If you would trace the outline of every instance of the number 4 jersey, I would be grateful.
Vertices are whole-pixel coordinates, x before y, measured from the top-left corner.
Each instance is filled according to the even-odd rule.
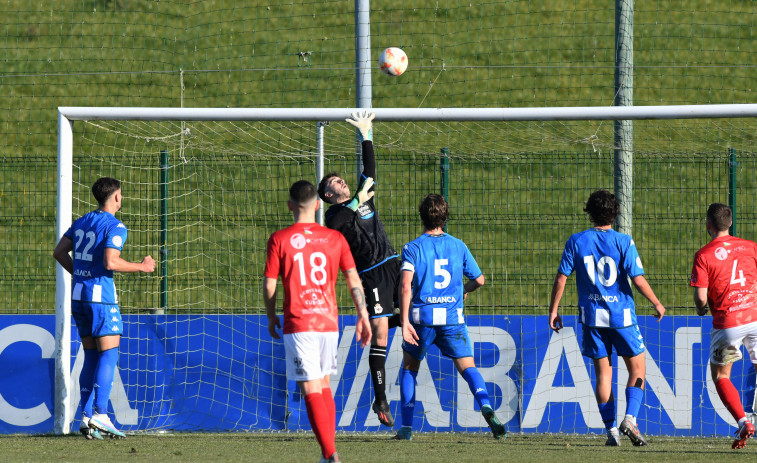
[[[343,235],[338,231],[329,229],[315,223],[297,223],[270,235],[267,246],[267,258],[264,273],[265,277],[276,279],[281,275],[284,289],[284,334],[299,332],[329,332],[338,331],[338,317],[335,288],[339,270],[346,271],[356,266],[348,244]]]
[[[757,295],[757,244],[751,241],[731,236],[725,236],[714,239],[695,254],[690,286],[708,288],[707,296],[714,328],[721,329],[744,325],[757,320],[757,305],[755,299]]]
[[[645,274],[633,239],[628,235],[609,229],[592,228],[572,235],[566,243],[558,272],[567,276],[575,271],[581,324],[591,327],[623,328],[637,324],[633,295],[629,279]]]
[[[73,241],[73,259],[72,300],[77,301],[110,304],[117,304],[118,300],[113,279],[113,271],[106,269],[104,263],[104,255],[106,247],[121,251],[127,238],[127,230],[124,224],[110,213],[98,209],[88,213],[76,220],[64,235]]]

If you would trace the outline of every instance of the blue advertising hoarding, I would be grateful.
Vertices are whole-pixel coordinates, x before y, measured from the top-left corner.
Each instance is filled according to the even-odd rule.
[[[309,429],[304,403],[294,383],[286,380],[283,343],[269,337],[265,315],[126,315],[120,357],[110,401],[116,422],[123,430],[227,431]],[[548,329],[547,316],[467,316],[476,362],[488,386],[497,414],[512,432],[604,433],[594,395],[594,371],[590,360],[580,355],[580,328],[575,317],[564,316],[565,328],[557,334]],[[645,315],[638,318],[647,348],[647,387],[638,422],[645,434],[683,436],[730,435],[735,429],[733,420],[719,400],[709,376],[708,353],[711,318],[690,316],[665,317],[661,322]],[[54,315],[4,315],[0,321],[0,433],[48,433],[53,427],[54,349]],[[419,370],[414,428],[419,431],[486,431],[486,426],[467,387],[450,360],[442,357],[434,347]],[[337,427],[344,432],[382,430],[370,407],[372,395],[366,349],[359,348],[354,339],[354,316],[342,316],[338,374],[332,377],[332,388],[337,406]],[[391,332],[387,360],[387,392],[394,414],[399,416],[398,374],[401,363],[401,332]],[[748,357],[734,365],[732,379],[747,409],[751,411],[755,379]],[[624,386],[628,376],[622,361],[613,360],[615,371],[613,385],[620,418],[625,410]],[[72,347],[72,402],[78,409],[78,376],[83,358],[74,328]]]

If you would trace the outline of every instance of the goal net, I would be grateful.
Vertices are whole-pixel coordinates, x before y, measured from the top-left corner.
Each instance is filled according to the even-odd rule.
[[[629,232],[635,239],[651,285],[669,312],[660,324],[653,320],[646,300],[637,295],[637,311],[647,347],[648,388],[638,422],[649,435],[728,435],[733,424],[708,379],[709,317],[696,318],[687,281],[694,252],[707,242],[703,215],[711,201],[734,206],[736,235],[755,240],[755,104],[675,107],[426,110],[376,109],[374,132],[377,161],[376,204],[396,250],[422,232],[416,208],[424,195],[434,192],[447,196],[452,211],[447,231],[467,243],[487,278],[487,284],[465,302],[477,362],[502,421],[514,432],[604,432],[593,394],[594,369],[580,354],[575,290],[572,278],[561,302],[567,328],[556,335],[547,328],[546,311],[551,287],[566,238],[590,225],[581,208],[594,189],[625,190]],[[292,183],[303,178],[315,183],[323,172],[338,171],[353,186],[359,170],[354,128],[343,121],[351,109],[230,110],[123,108],[62,108],[59,119],[58,238],[74,219],[97,207],[89,188],[99,176],[121,179],[125,201],[119,216],[130,232],[122,256],[133,261],[152,254],[157,264],[156,273],[115,276],[125,326],[111,404],[116,423],[125,431],[309,430],[303,399],[285,375],[282,344],[268,335],[261,289],[267,237],[293,221],[285,203]],[[414,428],[418,431],[487,431],[470,392],[449,361],[433,348],[420,370]],[[337,405],[338,431],[383,431],[371,410],[372,396],[366,352],[354,343],[354,320],[350,297],[341,280],[337,287],[342,317],[338,374],[331,379]],[[78,377],[83,357],[70,317],[70,282],[60,266],[57,275],[56,432],[66,433],[78,415]],[[400,331],[391,331],[387,362],[388,395],[394,415],[399,418]],[[632,161],[619,162],[612,119],[633,119]],[[755,378],[746,361],[734,366],[733,379],[750,411]],[[619,414],[624,411],[625,369],[617,365],[614,385]]]

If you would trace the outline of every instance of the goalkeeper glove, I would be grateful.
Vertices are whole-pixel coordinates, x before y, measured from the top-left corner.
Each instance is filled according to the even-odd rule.
[[[352,113],[352,118],[345,119],[345,121],[356,127],[359,131],[361,144],[364,141],[372,141],[372,121],[376,114],[367,110],[361,113],[357,112]]]
[[[347,205],[347,207],[354,211],[356,211],[359,205],[366,202],[374,196],[375,192],[371,191],[367,191],[373,186],[374,182],[373,178],[369,177],[368,176],[362,184],[360,189],[355,196]]]

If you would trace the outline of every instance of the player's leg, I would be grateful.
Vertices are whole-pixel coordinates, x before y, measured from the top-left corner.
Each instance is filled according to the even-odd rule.
[[[620,446],[620,439],[616,419],[616,404],[612,392],[612,378],[613,372],[611,356],[612,352],[612,346],[603,330],[589,327],[582,325],[582,338],[581,349],[584,356],[592,358],[596,374],[595,395],[602,420],[606,428],[607,438],[605,445],[610,446]]]
[[[95,343],[97,347],[98,355],[97,366],[95,371],[94,394],[94,413],[90,420],[90,426],[109,433],[114,436],[125,438],[124,434],[116,428],[108,416],[108,404],[112,387],[113,380],[118,359],[118,350],[120,343],[120,334],[94,337]]]
[[[737,449],[744,448],[748,438],[754,434],[754,426],[745,414],[739,392],[730,380],[732,364],[742,358],[740,347],[743,343],[754,365],[757,358],[755,351],[757,347],[757,324],[753,324],[724,329],[713,329],[711,335],[710,363],[711,375],[721,401],[737,422],[738,428],[735,439],[732,444],[732,448]]]
[[[366,303],[373,332],[369,355],[369,363],[374,393],[374,402],[372,408],[381,423],[389,427],[393,426],[394,422],[386,396],[386,373],[385,369],[388,340],[389,322],[393,317],[393,312],[399,269],[399,260],[393,259],[360,275],[366,297]]]
[[[409,344],[403,341],[402,347],[403,351],[403,365],[400,371],[401,420],[401,428],[393,438],[397,440],[411,440],[413,418],[416,395],[416,381],[421,362],[425,356],[428,349],[434,342],[435,334],[433,327],[424,326],[413,324],[418,338],[417,345]]]
[[[93,390],[96,366],[97,368],[98,354],[95,342],[91,335],[92,331],[92,309],[90,304],[83,303],[79,301],[72,301],[72,315],[75,321],[81,341],[84,358],[82,369],[79,376],[80,394],[81,414],[82,418],[79,429],[80,433],[88,440],[97,439],[103,439],[99,431],[89,427],[89,421],[93,414],[93,405],[94,399]]]
[[[381,423],[389,427],[394,426],[394,420],[386,396],[386,386],[385,382],[386,374],[385,369],[388,339],[388,325],[389,317],[370,318],[373,335],[370,348],[369,357],[369,364],[374,392],[374,403],[372,408]]]
[[[324,333],[305,332],[282,335],[286,354],[286,362],[287,378],[296,381],[305,401],[309,422],[321,449],[321,461],[339,461],[335,446],[335,409],[330,388],[330,375],[336,373],[336,362],[338,338],[338,332]],[[324,398],[324,393],[329,396]]]
[[[474,363],[472,344],[465,324],[434,327],[437,333],[435,343],[443,355],[452,358],[458,372],[462,375],[479,406],[481,411],[495,438],[499,439],[507,436],[507,429],[497,418],[489,399],[486,383]]]
[[[400,372],[401,421],[401,427],[393,439],[398,440],[412,440],[412,427],[416,395],[416,380],[421,360],[414,357],[410,352],[403,351],[403,366]]]
[[[637,426],[637,418],[643,399],[644,393],[646,369],[645,358],[645,350],[642,336],[636,325],[625,328],[614,330],[612,342],[616,349],[619,356],[622,356],[628,371],[628,379],[625,390],[627,403],[625,416],[619,428],[622,433],[629,437],[634,446],[646,446],[647,442]]]

